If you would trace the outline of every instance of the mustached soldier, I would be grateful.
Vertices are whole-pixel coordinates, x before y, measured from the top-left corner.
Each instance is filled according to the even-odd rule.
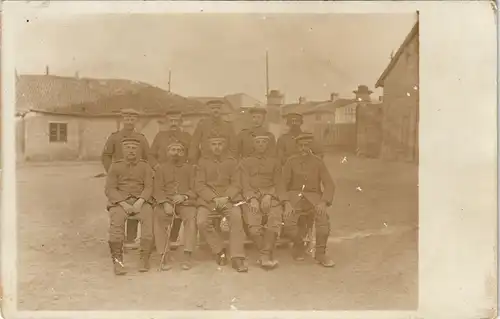
[[[144,272],[148,271],[150,267],[149,260],[151,252],[153,239],[153,210],[151,204],[151,197],[153,189],[153,171],[147,162],[139,158],[138,153],[140,149],[141,140],[134,137],[130,137],[122,139],[122,150],[123,158],[114,162],[111,166],[108,173],[105,189],[105,193],[108,199],[108,210],[110,215],[109,238],[109,245],[114,266],[114,271],[116,275],[122,275],[126,273],[123,263],[123,244],[125,237],[125,223],[128,217],[135,216],[141,223],[140,260],[139,271]]]
[[[278,263],[274,260],[273,255],[275,245],[281,226],[283,212],[280,196],[283,200],[286,197],[279,188],[281,176],[281,165],[277,159],[268,155],[267,154],[270,138],[268,135],[258,135],[253,138],[254,146],[254,152],[248,157],[244,158],[241,162],[241,181],[244,198],[249,205],[245,215],[248,224],[251,237],[260,252],[259,264],[265,269],[273,269]],[[263,226],[263,218],[267,219]]]
[[[135,128],[139,118],[139,111],[132,109],[123,109],[121,112],[123,128],[119,131],[112,133],[108,138],[106,142],[102,153],[101,160],[105,171],[108,172],[113,161],[123,159],[123,155],[121,143],[123,138],[132,137],[140,140],[140,146],[139,155],[142,160],[152,163],[148,153],[149,153],[149,144],[145,136],[135,130]],[[130,248],[136,248],[134,244],[138,231],[138,221],[134,219],[130,219],[126,221],[127,232],[126,230],[127,238],[124,244]]]
[[[154,183],[154,195],[157,205],[155,211],[155,221],[154,228],[156,247],[163,253],[166,242],[166,230],[171,224],[172,219],[175,215],[180,217],[184,225],[184,254],[181,267],[185,270],[191,269],[191,255],[195,248],[197,236],[196,221],[196,196],[192,190],[193,184],[193,169],[192,165],[187,164],[184,158],[184,153],[185,145],[178,141],[174,140],[167,144],[166,157],[166,161],[161,163],[155,174]],[[160,266],[162,270],[167,270],[171,268],[165,257],[165,262]]]
[[[327,211],[327,207],[331,205],[334,196],[335,186],[330,174],[322,159],[312,153],[310,146],[313,141],[312,134],[304,133],[296,137],[296,141],[299,154],[291,157],[286,163],[283,169],[282,176],[283,188],[287,192],[286,197],[284,217],[285,225],[284,229],[285,233],[293,242],[293,256],[295,260],[300,261],[304,260],[305,256],[305,248],[303,240],[305,234],[307,230],[303,222],[304,218],[313,217],[316,229],[315,260],[321,265],[325,267],[333,267],[334,263],[326,254],[326,248],[327,242],[330,232],[330,223]]]
[[[184,155],[180,158],[184,161],[187,161],[187,152],[192,138],[189,133],[181,130],[183,120],[183,116],[182,112],[175,110],[171,110],[166,113],[166,119],[169,128],[165,131],[160,131],[155,137],[150,149],[150,160],[152,165],[155,170],[159,168],[161,163],[167,161],[167,148],[169,143],[174,140],[180,141],[184,145],[183,150]],[[177,241],[182,221],[182,220],[176,218],[172,229],[169,241],[173,242]]]
[[[265,128],[264,123],[267,112],[266,108],[258,107],[252,107],[248,111],[252,117],[252,127],[248,129],[245,129],[240,132],[237,137],[237,150],[238,158],[245,158],[252,155],[254,151],[254,137],[258,135],[265,135],[269,137],[268,141],[267,146],[266,154],[270,156],[275,156],[276,146],[276,140],[274,135]]]
[[[241,200],[241,190],[239,177],[238,164],[235,158],[228,154],[226,149],[227,137],[214,134],[208,140],[211,152],[211,156],[200,159],[196,175],[195,186],[195,190],[199,197],[199,203],[197,219],[198,228],[213,252],[216,256],[216,262],[220,265],[225,265],[227,261],[227,255],[221,235],[216,230],[214,226],[214,221],[225,216],[229,219],[229,250],[232,262],[232,267],[239,272],[247,272],[248,268],[245,262],[245,256],[244,245],[245,235],[243,224],[241,207],[233,205]]]
[[[278,138],[276,149],[277,149],[277,156],[283,165],[291,156],[301,153],[300,152],[296,144],[295,138],[304,133],[301,128],[303,121],[303,116],[298,113],[289,113],[284,116],[286,119],[286,124],[290,130]],[[312,152],[317,156],[322,157],[323,153],[322,147],[313,139],[310,143],[310,148]]]

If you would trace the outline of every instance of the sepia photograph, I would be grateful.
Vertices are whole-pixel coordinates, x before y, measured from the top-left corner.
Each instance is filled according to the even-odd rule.
[[[17,204],[16,305],[17,311],[258,311],[416,311],[419,306],[420,274],[419,216],[420,124],[420,15],[419,11],[387,12],[278,13],[226,12],[103,13],[19,15],[11,19],[10,37],[15,86],[14,120],[15,178]]]

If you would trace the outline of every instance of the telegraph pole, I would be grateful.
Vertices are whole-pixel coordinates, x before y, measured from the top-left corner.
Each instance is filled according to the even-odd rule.
[[[168,91],[170,94],[171,90],[171,70],[169,70],[168,85]]]
[[[269,62],[268,51],[266,50],[266,82],[266,98],[268,97],[269,93]]]

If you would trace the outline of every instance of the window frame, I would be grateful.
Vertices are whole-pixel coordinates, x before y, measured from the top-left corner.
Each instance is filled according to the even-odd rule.
[[[49,121],[49,143],[67,143],[68,141],[68,123],[66,122],[55,122],[51,121],[50,123]],[[55,138],[52,132],[54,131],[52,127],[55,127]]]

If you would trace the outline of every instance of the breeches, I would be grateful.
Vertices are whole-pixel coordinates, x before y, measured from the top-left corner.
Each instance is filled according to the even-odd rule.
[[[108,209],[110,217],[109,236],[109,241],[114,242],[120,242],[124,241],[125,237],[125,226],[128,216],[125,211],[121,206],[113,206]],[[153,240],[153,209],[151,205],[147,203],[144,203],[141,209],[140,213],[134,216],[136,218],[140,221],[141,225],[141,239],[148,240]]]
[[[213,211],[204,206],[200,206],[198,209],[197,222],[198,228],[206,240],[213,253],[220,253],[224,247],[224,244],[219,232],[214,228],[214,220],[218,220],[219,218],[224,216],[228,219],[229,225],[229,252],[232,258],[237,257],[245,257],[244,249],[245,233],[243,227],[242,213],[240,207],[233,207],[221,210],[222,211]]]
[[[249,230],[251,236],[262,236],[264,229],[266,229],[277,234],[280,232],[282,223],[282,216],[283,210],[281,205],[276,206],[270,208],[268,212],[263,212],[261,208],[255,213],[251,213],[247,205],[244,205],[243,211]]]
[[[307,234],[309,221],[313,221],[315,225],[316,235],[316,251],[320,253],[324,252],[330,232],[330,221],[327,213],[321,216],[316,213],[315,210],[310,210],[306,212],[298,212],[296,211],[284,221],[284,234],[295,243],[301,243],[303,237]]]

